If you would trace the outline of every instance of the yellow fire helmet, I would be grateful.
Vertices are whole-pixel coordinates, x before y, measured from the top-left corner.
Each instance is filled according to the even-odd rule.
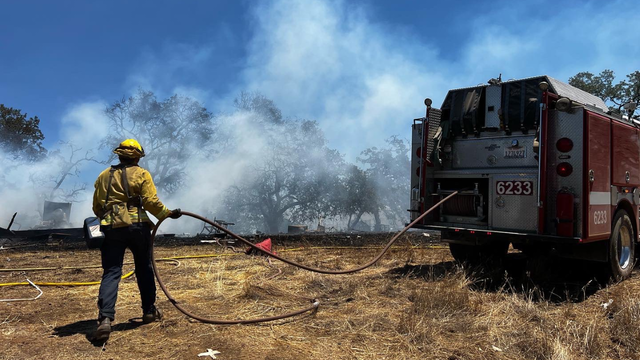
[[[137,140],[133,139],[128,139],[121,142],[117,148],[113,152],[118,155],[129,158],[140,158],[145,156],[144,150]]]

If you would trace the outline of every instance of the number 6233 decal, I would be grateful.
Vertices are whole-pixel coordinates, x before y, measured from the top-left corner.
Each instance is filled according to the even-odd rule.
[[[533,181],[496,181],[496,193],[499,195],[533,195]]]
[[[607,211],[595,211],[594,213],[593,220],[595,225],[606,224],[607,222]]]

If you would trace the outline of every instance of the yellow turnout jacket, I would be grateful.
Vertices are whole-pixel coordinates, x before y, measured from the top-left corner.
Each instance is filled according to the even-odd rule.
[[[130,166],[126,168],[126,174],[129,186],[129,195],[132,197],[139,195],[141,200],[140,208],[140,214],[138,204],[134,203],[128,203],[128,212],[131,219],[132,223],[143,222],[153,223],[149,218],[145,210],[149,211],[157,218],[161,220],[168,216],[171,211],[161,202],[157,196],[157,191],[150,174],[148,171],[138,166]],[[112,215],[110,211],[104,211],[111,208],[113,204],[126,203],[128,200],[125,189],[122,182],[122,168],[119,168],[114,171],[109,192],[109,196],[108,201],[106,198],[111,168],[106,168],[98,177],[95,183],[95,189],[93,199],[93,211],[95,215],[101,219],[101,225],[111,225],[113,220]]]

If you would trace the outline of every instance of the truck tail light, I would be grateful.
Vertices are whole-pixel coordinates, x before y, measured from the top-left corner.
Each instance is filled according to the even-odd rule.
[[[558,140],[556,144],[556,148],[561,152],[565,153],[571,151],[573,147],[573,141],[570,139],[565,137]]]
[[[563,162],[557,165],[557,172],[559,176],[565,177],[571,175],[573,171],[573,169],[572,165],[566,162]]]

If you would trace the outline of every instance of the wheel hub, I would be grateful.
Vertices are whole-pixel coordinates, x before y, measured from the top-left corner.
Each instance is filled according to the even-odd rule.
[[[631,234],[628,228],[624,226],[622,226],[618,237],[617,252],[619,264],[622,269],[626,269],[629,265],[631,261],[630,257],[631,249]]]

